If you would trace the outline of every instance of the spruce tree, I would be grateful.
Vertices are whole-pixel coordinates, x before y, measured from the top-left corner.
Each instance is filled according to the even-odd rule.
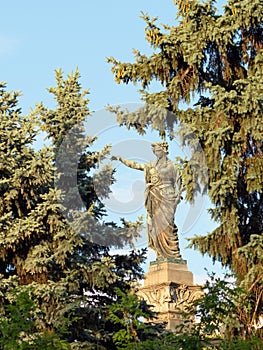
[[[62,70],[57,70],[56,75],[56,86],[47,90],[54,95],[56,104],[54,109],[49,109],[41,103],[28,115],[24,116],[18,106],[19,93],[7,91],[4,82],[0,86],[0,151],[1,163],[0,182],[1,200],[0,211],[0,304],[3,315],[8,304],[16,304],[16,294],[29,293],[35,307],[24,311],[31,314],[34,320],[35,340],[41,334],[50,332],[59,338],[67,340],[74,349],[86,348],[115,349],[112,336],[121,328],[106,318],[111,304],[118,302],[117,287],[123,294],[133,289],[143,273],[140,263],[145,259],[145,252],[132,251],[125,255],[110,253],[110,247],[122,248],[125,244],[131,246],[132,239],[138,235],[141,228],[141,221],[133,223],[122,220],[122,225],[105,221],[106,212],[101,201],[102,196],[106,196],[113,181],[113,171],[108,165],[95,175],[94,171],[109,152],[108,145],[100,151],[94,151],[91,147],[96,139],[86,135],[83,123],[89,115],[87,93],[79,82],[80,74],[76,71],[64,79]],[[46,132],[50,146],[44,146],[38,151],[35,146],[36,136],[42,131]],[[1,344],[6,343],[3,338]]]
[[[229,0],[224,7],[223,15],[218,13],[215,1],[175,0],[177,20],[173,25],[158,25],[157,17],[152,19],[146,14],[141,15],[146,22],[145,35],[154,53],[148,56],[135,50],[134,62],[121,62],[112,57],[108,59],[117,83],[133,83],[141,85],[142,100],[146,102],[145,109],[130,114],[115,108],[119,122],[129,127],[134,127],[142,134],[148,126],[160,130],[160,135],[174,137],[174,127],[178,122],[188,127],[181,131],[182,142],[191,142],[193,134],[201,148],[196,147],[193,160],[184,163],[183,175],[187,193],[186,198],[192,201],[196,191],[194,173],[199,175],[199,182],[208,194],[213,206],[209,211],[212,219],[218,224],[216,229],[204,236],[197,235],[191,241],[191,245],[203,254],[209,254],[212,258],[231,268],[237,274],[238,282],[253,294],[252,308],[243,325],[244,333],[252,331],[254,323],[262,312],[263,248],[263,177],[262,166],[263,162],[262,119],[263,97],[263,6],[262,0],[242,1]],[[193,168],[199,166],[198,159],[203,154],[207,168],[207,178],[202,169],[195,173]],[[151,91],[152,81],[160,82],[161,91]],[[181,102],[187,103],[189,107],[183,108]]]

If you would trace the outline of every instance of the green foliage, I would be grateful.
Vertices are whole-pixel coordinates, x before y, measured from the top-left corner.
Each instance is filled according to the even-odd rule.
[[[226,342],[223,342],[221,348],[223,350],[261,350],[262,348],[262,343],[260,339],[256,337],[251,337],[251,338],[247,340],[238,338],[239,339],[234,339],[230,341]]]
[[[137,349],[136,345],[147,343],[145,342],[150,342],[158,337],[163,329],[164,325],[160,324],[153,325],[153,319],[157,317],[151,310],[144,300],[139,300],[134,291],[124,292],[117,288],[116,291],[117,298],[116,302],[110,305],[107,319],[111,320],[115,324],[120,326],[120,329],[113,334],[113,340],[118,349],[130,349],[132,348]]]
[[[9,304],[4,305],[4,306],[0,319],[0,332],[1,336],[0,341],[0,348],[4,350],[11,350],[15,349],[20,350],[33,350],[37,348],[51,350],[65,350],[70,349],[69,345],[65,340],[60,340],[56,334],[52,332],[39,332],[39,327],[34,316],[36,309],[34,302],[30,299],[29,294],[25,291],[18,292],[14,291],[12,296],[14,300]]]
[[[250,312],[252,299],[246,290],[234,284],[236,283],[228,279],[234,276],[225,275],[225,279],[217,278],[214,274],[209,276],[212,281],[207,281],[204,287],[205,294],[204,297],[199,300],[194,302],[195,306],[197,306],[197,313],[196,315],[200,321],[201,332],[207,335],[213,335],[223,333],[225,338],[229,339],[230,335],[235,333],[236,329],[239,333],[241,327],[249,327],[249,325],[244,322],[243,316]]]
[[[49,334],[68,342],[72,348],[114,348],[111,333],[119,328],[107,319],[107,307],[116,301],[116,287],[123,291],[128,292],[143,274],[140,264],[145,258],[145,251],[138,252],[132,251],[128,255],[110,254],[110,247],[122,248],[125,244],[131,246],[133,239],[138,236],[142,225],[141,218],[136,222],[128,222],[123,218],[121,225],[103,220],[107,214],[100,198],[106,197],[114,180],[113,169],[109,166],[99,171],[99,165],[109,152],[109,146],[105,146],[100,152],[92,149],[95,139],[85,134],[84,121],[89,115],[87,91],[83,91],[79,80],[80,76],[77,70],[66,78],[60,69],[56,73],[56,86],[49,89],[55,98],[56,106],[51,110],[40,103],[30,115],[23,116],[18,106],[18,93],[7,92],[5,84],[0,85],[0,217],[0,305],[3,311],[8,304],[19,303],[12,290],[27,291],[36,308],[31,309],[32,316],[20,325],[26,329],[37,324],[37,331],[48,339]],[[35,149],[36,135],[44,130],[50,142],[50,147],[43,146],[39,151]],[[1,340],[6,347],[7,335]],[[13,340],[20,341],[15,334]]]
[[[204,236],[195,236],[191,241],[191,246],[227,266],[235,272],[239,283],[254,295],[253,315],[256,321],[262,312],[262,259],[263,210],[263,176],[262,166],[263,144],[262,140],[263,74],[263,4],[261,0],[245,1],[229,0],[225,6],[223,14],[218,13],[213,0],[203,2],[199,1],[178,0],[174,2],[177,8],[177,21],[172,25],[158,25],[158,18],[151,19],[146,13],[142,16],[146,23],[145,35],[154,52],[148,56],[134,50],[135,63],[121,62],[113,58],[109,59],[116,82],[141,84],[142,99],[146,102],[146,106],[138,111],[130,113],[114,108],[119,124],[135,128],[140,133],[144,133],[147,127],[158,130],[161,137],[168,136],[172,139],[179,123],[182,143],[191,145],[193,149],[192,159],[182,161],[184,183],[186,187],[186,200],[193,201],[197,190],[208,194],[213,206],[209,211],[211,217],[218,225],[214,231]],[[154,80],[161,84],[161,91],[151,91],[151,84]],[[181,108],[187,103],[189,108]]]
[[[175,341],[175,336],[172,332],[168,331],[165,331],[160,334],[154,338],[141,341],[138,343],[132,343],[125,345],[127,346],[121,349],[130,350],[173,350],[178,348],[176,344],[175,346],[174,339]]]
[[[245,289],[237,285],[234,276],[226,274],[223,279],[216,277],[215,274],[210,274],[208,279],[203,287],[203,295],[191,303],[183,314],[184,323],[178,326],[175,335],[174,343],[188,349],[217,349],[221,350],[226,349],[261,349],[262,342],[254,324],[253,315],[254,296]],[[245,334],[249,334],[248,338]]]

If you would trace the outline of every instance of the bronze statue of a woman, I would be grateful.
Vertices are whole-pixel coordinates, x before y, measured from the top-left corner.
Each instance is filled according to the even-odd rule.
[[[157,259],[166,258],[181,259],[180,251],[178,241],[177,228],[174,222],[174,217],[176,208],[181,199],[182,185],[180,174],[174,163],[167,157],[168,151],[168,146],[167,142],[157,142],[152,144],[152,152],[156,155],[157,160],[144,164],[139,163],[117,156],[113,156],[111,160],[118,160],[127,166],[131,168],[144,171],[146,184],[145,195],[145,205],[147,212],[147,228],[148,246],[156,252]]]

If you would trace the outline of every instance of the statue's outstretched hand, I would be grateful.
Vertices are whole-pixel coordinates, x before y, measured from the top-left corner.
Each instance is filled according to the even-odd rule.
[[[111,161],[118,160],[119,160],[119,157],[118,156],[114,156],[114,154],[111,158]]]

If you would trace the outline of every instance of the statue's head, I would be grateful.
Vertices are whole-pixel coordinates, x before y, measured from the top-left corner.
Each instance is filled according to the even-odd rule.
[[[157,150],[161,150],[166,154],[167,154],[169,153],[168,148],[168,144],[165,140],[165,142],[156,142],[151,144],[152,148],[153,151]]]

